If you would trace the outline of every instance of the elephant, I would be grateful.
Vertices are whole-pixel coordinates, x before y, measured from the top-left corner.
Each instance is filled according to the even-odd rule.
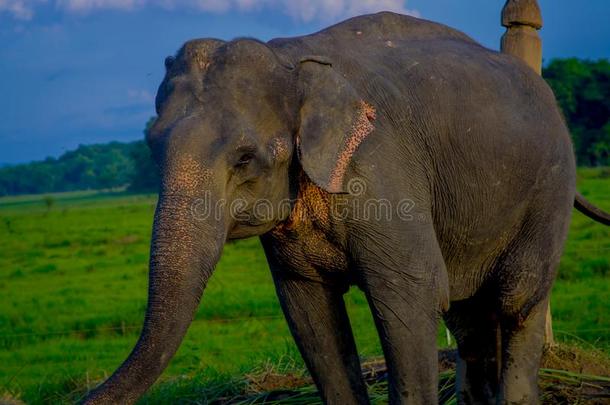
[[[608,220],[607,214],[597,211],[576,192],[575,158],[570,136],[552,92],[542,78],[516,58],[487,49],[460,32],[440,24],[389,12],[355,17],[311,35],[263,42],[251,38],[191,40],[165,61],[166,73],[156,98],[157,118],[146,139],[162,176],[151,244],[148,305],[141,335],[131,354],[110,378],[85,396],[83,404],[132,404],[155,382],[179,347],[226,241],[259,236],[272,274],[279,301],[293,337],[325,404],[368,404],[369,400],[343,296],[352,285],[363,291],[370,306],[388,368],[389,404],[437,404],[438,370],[436,336],[440,317],[458,341],[457,394],[459,403],[537,403],[537,373],[543,345],[545,313],[575,201],[580,209],[599,220]],[[215,209],[199,211],[202,204]]]

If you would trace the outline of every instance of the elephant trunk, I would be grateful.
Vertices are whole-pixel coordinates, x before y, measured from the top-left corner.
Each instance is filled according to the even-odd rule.
[[[219,258],[225,239],[226,232],[220,221],[208,218],[204,221],[198,221],[192,213],[193,199],[181,196],[167,196],[161,196],[156,210],[151,247],[149,281],[148,303],[143,329],[136,345],[127,359],[108,380],[91,392],[84,400],[84,404],[127,404],[134,403],[155,381],[163,371],[177,350],[194,316],[205,286]]]

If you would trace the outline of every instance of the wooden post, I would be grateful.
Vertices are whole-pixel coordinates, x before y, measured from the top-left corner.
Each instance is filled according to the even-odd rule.
[[[529,66],[539,74],[542,72],[542,42],[538,32],[543,26],[543,22],[540,9],[537,0],[507,0],[502,12],[502,25],[508,29],[502,38],[501,45],[502,52],[508,54],[518,57],[525,61]],[[549,303],[547,310],[545,329],[545,345],[550,346],[554,345],[554,339],[552,325],[552,317]]]
[[[539,35],[538,30],[542,28],[542,20],[540,8],[536,0],[508,0],[505,5],[502,12],[502,25],[508,29],[502,38],[501,48],[502,52],[521,58],[533,69],[540,74],[542,66],[542,43]]]

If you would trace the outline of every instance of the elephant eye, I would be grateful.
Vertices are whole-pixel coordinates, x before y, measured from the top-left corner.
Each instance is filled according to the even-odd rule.
[[[240,167],[245,166],[251,162],[254,157],[255,156],[251,153],[244,153],[239,159],[236,164],[237,167]]]

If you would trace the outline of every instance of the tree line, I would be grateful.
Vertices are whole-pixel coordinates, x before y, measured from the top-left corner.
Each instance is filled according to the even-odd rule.
[[[50,157],[44,160],[0,168],[0,196],[26,194],[33,194],[85,190],[94,190],[124,188],[134,192],[152,192],[156,191],[159,181],[157,168],[151,157],[150,152],[144,140],[127,143],[113,142],[103,144],[81,145],[75,150],[66,152],[57,158]],[[152,117],[146,125],[145,132],[154,120]]]
[[[135,161],[131,156],[143,146],[143,142],[126,143],[112,142],[107,144],[83,145],[74,150],[65,153],[58,158],[50,157],[44,160],[0,168],[0,195],[30,194],[91,189],[103,189],[112,188],[128,184],[133,180],[133,173],[135,169]]]
[[[158,170],[144,141],[127,143],[113,142],[107,144],[83,145],[56,158],[50,158],[40,161],[0,168],[0,196],[7,195],[42,193],[94,189],[103,189],[124,187],[133,192],[153,192],[157,190],[159,181]],[[552,60],[543,71],[543,75],[553,90],[572,134],[577,161],[580,166],[610,166],[610,61],[606,59],[593,61],[570,58]],[[150,126],[155,118],[151,118],[146,125],[145,132]]]

